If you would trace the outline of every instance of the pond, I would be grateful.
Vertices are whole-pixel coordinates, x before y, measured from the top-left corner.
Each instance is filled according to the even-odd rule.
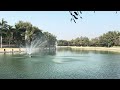
[[[44,51],[40,53],[37,53],[33,54],[31,58],[29,57],[25,54],[0,54],[0,79],[119,79],[120,77],[120,53],[94,51],[86,51],[66,49],[57,49],[57,51],[53,52],[48,52]]]

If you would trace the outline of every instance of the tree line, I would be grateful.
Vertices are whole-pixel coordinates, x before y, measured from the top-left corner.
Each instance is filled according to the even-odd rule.
[[[71,41],[65,40],[58,40],[57,42],[58,46],[96,46],[105,47],[120,46],[120,32],[118,31],[107,31],[109,32],[105,33],[102,35],[101,36],[90,39],[87,37],[82,37],[82,36],[75,39],[69,40]]]
[[[6,46],[7,47],[18,47],[25,46],[27,41],[28,43],[29,41],[29,45],[33,39],[34,40],[35,37],[38,36],[42,37],[44,36],[47,41],[48,45],[55,45],[56,41],[57,41],[56,36],[48,32],[42,32],[44,31],[38,28],[39,27],[33,26],[30,22],[26,22],[20,21],[14,24],[16,25],[13,26],[9,25],[8,22],[3,19],[2,19],[0,23],[0,46],[1,48]]]

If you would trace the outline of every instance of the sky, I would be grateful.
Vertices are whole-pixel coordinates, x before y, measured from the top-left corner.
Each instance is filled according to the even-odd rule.
[[[81,36],[85,36],[90,38],[94,38],[99,36],[109,31],[115,31],[113,30],[120,31],[120,12],[118,11],[117,15],[115,12],[117,11],[96,11],[95,13],[92,11],[83,11],[82,15],[80,15],[84,18],[82,19],[77,20],[77,23],[72,22],[70,21],[71,17],[70,13],[67,11],[0,11],[0,21],[1,21],[3,17],[8,23],[8,24],[13,25],[19,21],[21,21],[19,20],[25,21],[33,23],[31,24],[38,27],[44,31],[48,31],[58,37],[57,38],[59,41],[60,39],[69,40],[74,39]]]

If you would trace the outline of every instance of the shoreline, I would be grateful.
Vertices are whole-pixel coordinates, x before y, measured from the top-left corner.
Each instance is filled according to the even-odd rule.
[[[0,53],[12,53],[21,52],[25,52],[27,50],[24,48],[0,48]]]
[[[57,48],[69,48],[75,50],[85,50],[98,51],[105,51],[116,52],[120,53],[120,47],[108,47],[110,48],[106,47],[87,47],[89,46],[84,47],[72,46],[57,46]]]
[[[84,47],[72,46],[57,46],[56,49],[63,48],[69,48],[73,50],[85,50],[98,51],[107,51],[116,52],[120,53],[120,47],[108,47],[110,48],[106,47],[87,47],[89,46]],[[26,52],[26,48],[0,48],[0,53],[19,53]]]
[[[25,53],[26,52],[26,48],[0,48],[0,53]],[[45,50],[49,48],[44,48]],[[50,48],[53,49],[57,49],[55,48]]]

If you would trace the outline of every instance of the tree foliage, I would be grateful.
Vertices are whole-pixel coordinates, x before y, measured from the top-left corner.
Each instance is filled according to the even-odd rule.
[[[26,22],[20,21],[16,23],[15,22],[15,26],[8,25],[7,22],[7,20],[6,22],[3,18],[2,21],[0,23],[0,30],[1,34],[0,32],[1,37],[3,37],[2,39],[4,43],[5,44],[9,45],[10,48],[10,44],[14,44],[15,46],[16,47],[25,46],[26,42],[29,44],[31,44],[31,41],[35,39],[37,36],[42,37],[42,36],[46,36],[46,34],[47,33],[41,32],[43,31],[37,27],[32,25],[30,22]],[[50,38],[49,40],[50,44],[55,44],[56,40],[56,37],[52,34],[48,32],[46,32],[49,33],[49,38]],[[49,39],[47,38],[46,38],[47,40]]]
[[[69,40],[71,41],[63,40],[58,40],[57,44],[58,42],[58,46],[98,46],[107,47],[116,46],[120,46],[120,32],[118,31],[110,31],[106,33],[105,33],[102,35],[98,37],[94,38],[91,39],[91,40],[87,37],[82,37],[82,36],[75,39]]]
[[[57,40],[55,35],[52,34],[48,32],[43,32],[43,34],[44,34],[46,39],[48,43],[48,45],[55,45]]]

